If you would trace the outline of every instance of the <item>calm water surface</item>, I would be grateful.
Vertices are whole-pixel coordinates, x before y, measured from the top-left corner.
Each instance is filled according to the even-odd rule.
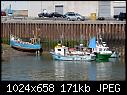
[[[106,62],[96,62],[74,61],[58,61],[52,60],[52,58],[50,54],[42,54],[41,56],[37,56],[34,54],[23,53],[21,54],[20,55],[18,51],[13,53],[14,54],[13,56],[11,55],[7,60],[3,61],[2,62],[2,73],[1,71],[2,76],[2,80],[7,80],[11,81],[16,80],[34,80],[38,81],[43,80],[51,80],[55,81],[60,80],[77,80],[75,81],[82,80],[125,80],[125,62],[123,58],[116,59],[114,58],[108,60],[110,61]]]

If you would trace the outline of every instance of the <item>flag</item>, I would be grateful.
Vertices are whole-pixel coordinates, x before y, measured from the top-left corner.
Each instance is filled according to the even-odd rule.
[[[96,38],[94,37],[92,38],[91,38],[89,42],[89,46],[87,47],[92,48],[96,48]]]

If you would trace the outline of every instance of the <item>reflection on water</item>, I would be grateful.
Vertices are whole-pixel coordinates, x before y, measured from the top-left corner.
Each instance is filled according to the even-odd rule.
[[[42,56],[38,56],[31,54],[25,54],[25,53],[20,55],[15,53],[15,56],[9,56],[11,57],[7,60],[9,61],[2,61],[2,73],[1,71],[2,76],[2,80],[37,80],[35,81],[42,80],[56,80],[54,81],[61,80],[77,80],[75,81],[82,80],[125,80],[125,61],[121,60],[121,57],[120,59],[112,58],[107,62],[96,62],[74,61],[58,61],[52,60],[51,55],[47,54],[48,55],[43,54]]]
[[[59,61],[57,61],[54,63],[55,67],[55,74],[56,80],[64,80],[64,75],[65,71],[63,70],[65,70],[64,63],[63,62],[59,63]]]
[[[112,64],[110,62],[106,62],[105,64],[105,62],[101,62],[101,63],[96,65],[96,70],[97,68],[96,72],[97,70],[96,76],[97,80],[111,80]]]

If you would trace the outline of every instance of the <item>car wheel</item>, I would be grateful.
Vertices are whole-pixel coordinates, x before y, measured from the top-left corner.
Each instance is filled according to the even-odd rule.
[[[79,18],[76,19],[79,21],[81,21],[81,19]]]
[[[67,18],[68,21],[70,21],[70,18]]]
[[[117,22],[119,19],[120,18],[116,18]]]

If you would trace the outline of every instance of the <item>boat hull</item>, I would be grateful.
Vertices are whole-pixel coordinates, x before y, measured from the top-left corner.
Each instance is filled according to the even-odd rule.
[[[15,46],[11,46],[13,49],[24,52],[30,52],[34,53],[34,52],[38,51],[42,52],[43,51],[41,47],[41,49],[28,49]]]
[[[84,61],[92,61],[96,59],[96,57],[95,56],[85,55],[82,56],[78,55],[67,55],[65,56],[58,54],[53,53],[49,52],[51,53],[54,60],[68,61],[79,61],[83,60]]]
[[[12,41],[11,39],[10,44],[10,45],[13,49],[24,52],[34,52],[38,51],[42,52],[42,49],[40,44],[30,44],[23,42],[22,43],[15,40]]]
[[[110,58],[111,54],[103,54],[97,53],[96,56],[97,61],[98,59],[101,60],[105,60]]]

